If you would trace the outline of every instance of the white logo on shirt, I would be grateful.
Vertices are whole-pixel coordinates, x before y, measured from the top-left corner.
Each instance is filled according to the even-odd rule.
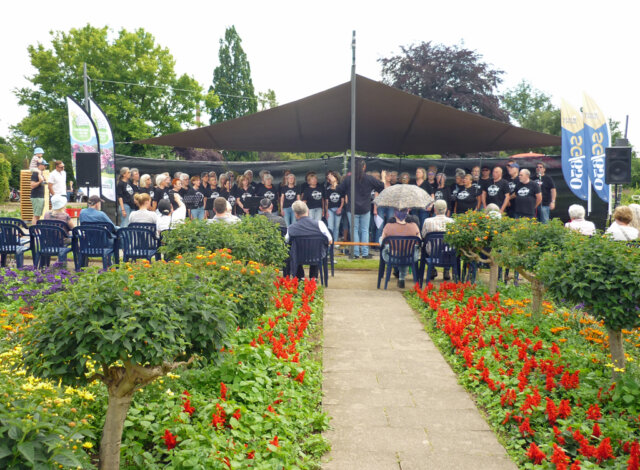
[[[525,197],[529,195],[530,191],[528,187],[521,187],[518,191],[518,195],[522,197]]]
[[[444,195],[442,191],[436,191],[434,196],[436,200],[440,200],[444,198]]]
[[[275,198],[275,194],[271,191],[267,191],[264,193],[264,197],[269,199],[272,200]]]
[[[287,200],[291,200],[295,199],[296,195],[296,193],[295,191],[290,189],[285,192],[285,197]]]
[[[464,200],[470,197],[470,193],[465,189],[457,193],[457,199],[462,200]]]
[[[311,195],[314,200],[321,200],[322,198],[322,192],[320,191],[315,190],[313,191],[312,191]]]
[[[329,200],[333,203],[337,203],[340,199],[340,194],[336,192],[332,192],[329,196]]]
[[[492,185],[487,188],[487,192],[489,195],[490,196],[495,196],[499,193],[500,189],[499,187],[495,185]]]

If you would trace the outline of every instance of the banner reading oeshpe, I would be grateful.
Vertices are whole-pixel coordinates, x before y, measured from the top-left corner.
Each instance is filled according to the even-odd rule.
[[[76,154],[86,152],[98,152],[99,148],[96,128],[92,120],[81,105],[72,98],[67,96],[68,115],[71,149],[72,165],[74,174],[77,174],[76,163]]]
[[[586,159],[586,166],[589,177],[597,195],[605,202],[609,202],[609,186],[605,184],[605,148],[609,146],[610,135],[606,120],[601,110],[589,96],[583,93],[584,138],[585,142],[584,152]]]
[[[569,104],[562,100],[561,104],[562,146],[561,157],[563,175],[568,186],[577,197],[583,200],[587,200],[588,196],[589,188],[585,163],[584,145],[583,128],[584,128],[582,115]]]
[[[96,126],[100,150],[100,161],[102,189],[102,194],[107,200],[116,201],[115,161],[114,159],[115,151],[112,130],[109,122],[106,116],[100,107],[91,99],[89,99],[91,117]]]

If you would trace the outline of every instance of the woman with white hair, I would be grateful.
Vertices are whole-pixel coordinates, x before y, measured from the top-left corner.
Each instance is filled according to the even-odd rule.
[[[627,241],[636,240],[639,235],[639,230],[631,226],[633,218],[632,210],[627,206],[620,206],[615,209],[613,215],[614,221],[605,232],[610,235],[611,235],[612,239],[618,241]]]
[[[595,234],[596,229],[594,223],[585,220],[585,210],[583,206],[576,204],[572,204],[568,210],[569,216],[571,220],[565,224],[565,228],[566,227],[587,236],[591,236]]]
[[[640,205],[638,204],[629,204],[629,206],[627,206],[631,209],[632,215],[632,219],[630,223],[631,226],[639,230],[640,230]]]

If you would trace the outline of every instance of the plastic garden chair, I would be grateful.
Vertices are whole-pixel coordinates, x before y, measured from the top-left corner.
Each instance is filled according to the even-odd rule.
[[[59,261],[66,267],[67,255],[73,248],[67,244],[68,239],[63,229],[59,226],[44,224],[38,224],[33,226],[29,227],[31,249],[33,256],[33,262],[36,269],[50,265],[51,256],[57,256]]]
[[[23,219],[8,217],[0,217],[0,224],[5,225],[12,225],[16,226],[20,228],[26,232],[28,231],[28,227],[27,223],[22,220]]]
[[[73,250],[75,269],[77,271],[84,267],[88,266],[89,257],[101,257],[103,264],[103,269],[107,269],[111,264],[111,260],[114,255],[114,242],[115,236],[106,229],[98,226],[86,226],[84,224],[73,229]]]
[[[15,256],[17,268],[22,268],[24,263],[24,252],[29,249],[29,240],[27,236],[20,226],[9,223],[0,222],[0,264],[2,267],[6,267],[7,259],[7,255],[13,255]]]
[[[64,232],[68,235],[71,231],[71,228],[66,222],[58,220],[52,219],[39,219],[36,223],[36,225],[47,225],[59,227],[66,231]]]
[[[414,283],[418,283],[418,263],[415,259],[415,248],[420,245],[421,238],[413,236],[406,237],[396,236],[391,236],[383,239],[380,249],[380,256],[379,269],[377,283],[377,288],[380,289],[381,280],[384,274],[385,280],[384,288],[386,291],[393,267],[411,266],[414,279]],[[388,262],[383,261],[383,253],[388,245]]]
[[[122,250],[124,263],[130,260],[143,259],[150,260],[155,257],[158,261],[160,258],[160,253],[158,253],[159,243],[159,238],[155,235],[155,228],[153,232],[145,228],[135,228],[127,227],[118,229],[117,234],[118,248]]]
[[[155,224],[151,223],[143,223],[137,222],[139,223],[131,223],[126,227],[129,228],[133,228],[144,229],[150,231],[155,235],[157,231],[157,228]]]
[[[290,238],[290,252],[289,267],[291,275],[296,275],[298,267],[306,265],[315,266],[318,268],[321,285],[328,286],[328,239],[323,235],[310,237],[303,236]]]
[[[427,268],[427,282],[431,279],[431,275],[436,267],[450,268],[453,273],[453,280],[458,281],[458,267],[457,256],[455,250],[444,242],[444,238],[445,232],[432,232],[427,234],[423,241],[419,272],[420,286],[422,287],[424,281],[425,267]]]

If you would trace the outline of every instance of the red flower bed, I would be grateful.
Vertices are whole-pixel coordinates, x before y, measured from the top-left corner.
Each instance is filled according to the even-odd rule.
[[[416,286],[415,293],[424,304],[427,321],[446,336],[440,337],[440,345],[451,347],[453,363],[460,366],[464,383],[475,392],[477,400],[487,409],[492,424],[508,436],[508,447],[522,464],[544,465],[559,469],[593,468],[593,466],[638,469],[640,428],[640,417],[616,405],[612,399],[615,387],[608,382],[609,372],[596,362],[606,362],[606,357],[601,361],[592,361],[580,352],[580,344],[556,342],[553,320],[543,317],[537,326],[510,300],[503,302],[499,293],[492,297],[468,284],[443,283],[437,290],[430,283],[422,291]]]

